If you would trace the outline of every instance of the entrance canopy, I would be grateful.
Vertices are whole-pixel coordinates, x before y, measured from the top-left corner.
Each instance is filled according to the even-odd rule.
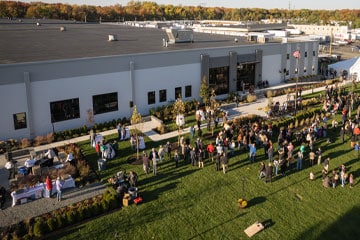
[[[328,65],[328,69],[331,70],[335,71],[339,74],[340,74],[344,71],[348,71],[346,72],[350,74],[350,76],[354,75],[354,74],[356,71],[358,76],[360,72],[360,57],[356,57],[354,58],[342,61],[337,62],[333,64]],[[356,79],[359,80],[359,79],[360,78]]]

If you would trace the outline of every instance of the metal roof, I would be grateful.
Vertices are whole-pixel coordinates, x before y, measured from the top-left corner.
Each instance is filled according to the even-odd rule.
[[[220,35],[194,32],[194,43],[185,43],[169,44],[168,47],[163,47],[163,38],[168,39],[165,30],[152,28],[133,27],[122,24],[81,23],[72,21],[27,19],[21,20],[0,19],[0,64],[5,64],[42,61],[106,56],[128,54],[146,53],[190,49],[196,49],[232,46],[247,44],[254,44],[242,38],[236,37],[238,41],[234,42],[234,36]],[[117,35],[117,41],[108,41],[109,35]],[[66,31],[61,31],[61,27],[65,27]]]

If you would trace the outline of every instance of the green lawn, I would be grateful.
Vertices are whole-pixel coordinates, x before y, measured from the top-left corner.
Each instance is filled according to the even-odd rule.
[[[62,231],[57,235],[57,239],[114,239],[115,234],[121,239],[248,239],[243,230],[253,222],[271,220],[273,224],[265,230],[255,235],[252,239],[357,239],[360,235],[360,231],[357,224],[360,219],[358,181],[360,174],[360,163],[355,160],[355,152],[351,150],[349,142],[342,144],[336,139],[335,143],[328,144],[323,140],[319,142],[324,152],[323,159],[327,156],[331,157],[330,170],[345,162],[355,177],[355,187],[351,190],[349,186],[326,189],[322,186],[321,173],[322,166],[315,166],[283,177],[275,178],[272,184],[266,184],[258,178],[259,161],[265,160],[263,149],[258,148],[257,163],[249,164],[247,153],[238,152],[230,159],[229,172],[225,174],[216,171],[213,163],[207,161],[203,170],[183,163],[177,170],[172,161],[166,161],[160,164],[158,176],[144,175],[140,165],[130,165],[126,163],[127,156],[131,153],[128,141],[120,143],[122,157],[108,162],[106,171],[101,172],[102,178],[106,179],[120,169],[135,170],[140,176],[139,189],[145,203],[138,206],[133,205],[117,210],[112,213]],[[249,206],[245,209],[238,209],[237,199],[243,196],[249,201]],[[84,152],[93,160],[96,158],[93,150],[88,148],[88,143],[83,143]],[[310,170],[316,174],[316,180],[310,182],[309,177]],[[245,192],[242,191],[242,180],[243,176],[245,180]],[[148,148],[159,145],[148,141]]]

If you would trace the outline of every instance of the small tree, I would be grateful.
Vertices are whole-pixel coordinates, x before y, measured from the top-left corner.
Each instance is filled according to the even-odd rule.
[[[136,146],[137,152],[136,158],[138,159],[139,157],[139,147],[138,136],[140,132],[140,130],[142,126],[142,121],[143,123],[142,117],[140,113],[138,113],[136,105],[134,105],[133,110],[133,112],[130,121],[131,125],[133,125],[133,132],[135,135],[136,139],[136,143],[137,147]]]
[[[211,95],[209,100],[210,102],[210,107],[211,113],[209,117],[211,118],[210,121],[213,122],[214,118],[218,113],[218,109],[219,105],[220,105],[216,99],[216,95],[214,90],[212,89],[211,91]],[[214,135],[214,124],[212,124],[211,126],[212,131],[212,135]]]
[[[87,109],[87,111],[86,122],[87,122],[89,127],[92,127],[95,123],[93,110],[91,109]]]
[[[207,82],[206,76],[204,75],[201,82],[199,95],[201,98],[203,103],[206,105],[210,102],[210,93],[209,88]]]
[[[185,120],[184,116],[185,110],[185,104],[182,100],[181,95],[178,96],[180,97],[178,97],[173,105],[173,112],[175,116],[176,122],[177,127],[178,125],[178,133],[179,133],[178,138],[178,142],[180,145],[180,130],[182,126],[183,125],[185,124]]]
[[[273,105],[273,94],[271,90],[268,90],[266,96],[267,94],[268,105],[268,107],[270,110]]]

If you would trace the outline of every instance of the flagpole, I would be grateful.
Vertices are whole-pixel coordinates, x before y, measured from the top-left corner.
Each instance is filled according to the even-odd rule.
[[[298,68],[299,62],[299,57],[300,56],[296,57],[296,67],[297,71],[296,76],[296,82],[295,97],[295,117],[297,113],[297,107],[298,91],[298,87],[299,71],[299,66]]]

